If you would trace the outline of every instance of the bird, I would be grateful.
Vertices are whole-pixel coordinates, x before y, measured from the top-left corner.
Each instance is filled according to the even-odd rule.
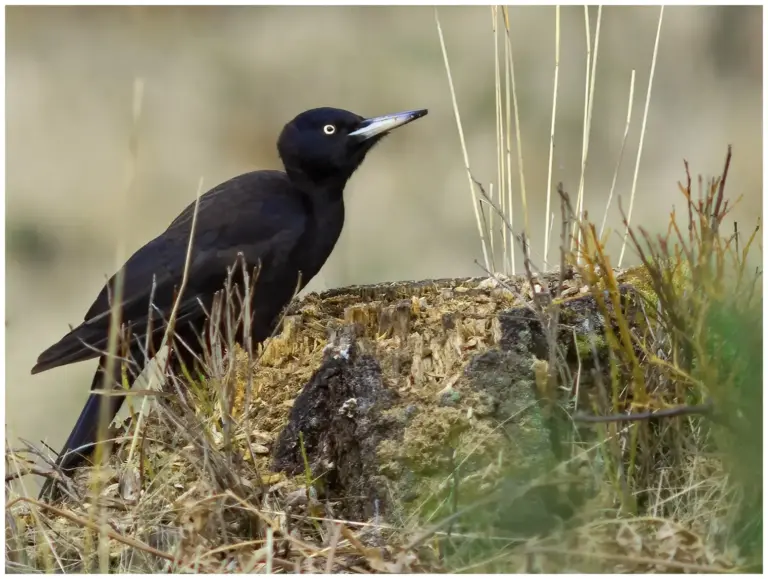
[[[229,179],[201,195],[175,218],[166,230],[137,250],[105,284],[79,325],[41,353],[30,373],[35,374],[73,363],[100,358],[91,386],[91,394],[54,464],[67,476],[88,460],[97,442],[102,400],[99,389],[120,387],[124,367],[128,378],[134,381],[160,348],[168,326],[172,326],[172,368],[200,360],[206,343],[202,337],[213,327],[225,323],[211,314],[218,297],[238,306],[250,323],[239,323],[235,339],[242,345],[249,337],[252,345],[265,341],[279,324],[282,313],[296,294],[317,274],[333,251],[342,231],[345,217],[343,193],[348,180],[362,164],[368,152],[390,132],[428,114],[426,108],[367,118],[341,108],[323,107],[303,111],[284,126],[276,143],[283,170],[254,170]],[[119,309],[122,327],[110,366],[108,350],[110,323]],[[110,423],[120,409],[125,396],[117,395],[105,397]],[[239,301],[224,289],[229,283],[251,299]],[[49,477],[40,492],[41,498],[50,491],[56,480]],[[243,276],[233,275],[238,266],[242,268]],[[119,295],[119,304],[111,303]]]

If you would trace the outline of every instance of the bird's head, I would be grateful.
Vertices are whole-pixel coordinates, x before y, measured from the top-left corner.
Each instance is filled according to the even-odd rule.
[[[308,110],[300,114],[285,126],[278,140],[278,151],[289,175],[316,184],[343,184],[362,162],[367,152],[389,132],[427,114],[427,109],[409,111],[367,119],[346,110],[325,107]]]

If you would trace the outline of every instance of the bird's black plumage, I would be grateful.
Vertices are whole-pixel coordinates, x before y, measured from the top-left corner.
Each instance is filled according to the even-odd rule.
[[[344,221],[343,189],[372,146],[391,130],[427,114],[426,109],[367,119],[351,112],[332,108],[317,108],[302,113],[285,126],[278,140],[278,150],[286,171],[261,170],[244,174],[227,181],[204,194],[199,201],[186,286],[179,300],[174,331],[174,358],[202,354],[202,341],[215,295],[225,287],[229,269],[237,265],[252,274],[257,267],[249,310],[251,314],[250,333],[254,344],[270,336],[283,310],[297,291],[307,284],[322,267],[338,240]],[[136,378],[145,362],[144,343],[150,343],[149,357],[159,348],[183,278],[195,207],[194,203],[187,207],[164,232],[134,253],[122,268],[121,320],[130,330],[131,338],[120,346],[124,357],[134,361],[129,368],[131,378]],[[115,292],[116,274],[106,284],[80,324],[39,356],[33,374],[60,366],[99,357],[99,365],[91,389],[102,388],[111,315],[110,301]],[[96,442],[101,396],[91,394],[56,463],[66,473],[83,462]],[[123,396],[109,397],[109,414],[112,419],[122,404]],[[119,381],[120,364],[116,362],[112,384]]]

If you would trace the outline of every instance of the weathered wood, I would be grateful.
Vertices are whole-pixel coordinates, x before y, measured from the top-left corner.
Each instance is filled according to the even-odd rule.
[[[273,449],[273,469],[298,476],[306,467],[298,439],[301,432],[312,476],[321,476],[322,496],[338,501],[340,514],[354,520],[407,515],[413,509],[447,495],[454,484],[466,500],[501,488],[511,469],[529,481],[553,464],[550,408],[542,408],[541,401],[549,355],[549,343],[539,316],[525,303],[532,296],[528,282],[519,278],[499,282],[484,277],[395,283],[337,289],[307,296],[292,307],[284,332],[269,348],[284,349],[283,341],[306,342],[305,336],[325,326],[330,335],[318,367],[298,394]],[[600,344],[605,323],[593,296],[579,293],[579,280],[570,275],[564,288],[570,297],[563,302],[555,340],[559,358],[565,366],[578,362],[576,337],[593,335]],[[536,280],[553,294],[560,281],[558,274],[549,274]]]

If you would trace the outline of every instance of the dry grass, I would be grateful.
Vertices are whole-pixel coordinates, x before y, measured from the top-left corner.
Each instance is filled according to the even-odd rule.
[[[723,174],[695,194],[689,173],[681,188],[685,223],[673,211],[667,235],[656,239],[626,222],[629,244],[641,258],[642,266],[624,273],[614,269],[596,226],[578,211],[583,205],[583,183],[574,209],[566,192],[559,186],[562,222],[558,279],[552,292],[532,263],[522,169],[521,196],[526,226],[521,236],[512,231],[510,99],[513,103],[518,146],[520,137],[509,24],[505,19],[505,82],[496,74],[499,155],[496,194],[477,190],[465,151],[465,161],[489,276],[535,313],[548,335],[548,357],[536,366],[536,386],[558,461],[551,469],[520,482],[517,472],[499,467],[500,491],[467,505],[452,504],[460,488],[471,484],[456,465],[447,480],[448,494],[429,496],[428,509],[403,509],[409,516],[397,521],[346,521],[334,515],[337,505],[318,494],[319,474],[308,469],[298,477],[271,471],[270,448],[288,415],[292,402],[322,360],[327,328],[310,320],[299,335],[288,317],[281,332],[255,353],[236,348],[230,336],[217,335],[199,370],[168,378],[166,389],[189,394],[162,398],[142,421],[117,431],[116,450],[105,469],[80,472],[63,502],[51,506],[9,492],[6,507],[6,557],[8,570],[73,571],[77,570],[223,572],[392,572],[447,571],[498,572],[716,572],[761,570],[762,522],[753,505],[762,499],[761,448],[761,405],[755,404],[755,381],[763,379],[759,338],[751,324],[761,307],[761,274],[747,265],[759,242],[755,232],[745,240],[725,233],[727,162]],[[589,489],[574,511],[544,532],[510,534],[500,522],[523,491],[551,486]],[[580,294],[594,297],[606,331],[575,339],[577,361],[567,360],[558,334],[569,322],[566,302]],[[495,274],[490,215],[499,219],[504,268],[514,266],[513,240],[521,240],[525,274],[516,281]],[[6,453],[11,478],[37,468],[29,456],[45,454],[31,447]],[[455,92],[451,85],[457,122],[462,131]],[[511,86],[502,99],[501,85]]]
[[[320,364],[327,339],[318,304],[330,303],[338,320],[368,325],[365,307],[350,307],[342,297],[324,303],[311,296],[301,302],[302,324],[299,332],[293,315],[252,361],[242,349],[232,349],[223,335],[206,356],[204,373],[169,379],[189,393],[183,400],[172,396],[155,405],[139,430],[118,431],[116,450],[102,476],[104,491],[94,500],[91,471],[81,471],[72,488],[77,495],[52,506],[13,496],[7,505],[7,559],[12,569],[94,570],[99,561],[96,536],[103,535],[110,570],[226,572],[267,571],[444,571],[718,572],[754,569],[760,558],[736,532],[745,524],[745,501],[755,501],[754,472],[745,467],[755,456],[738,456],[718,427],[746,408],[733,364],[706,354],[719,327],[700,326],[702,313],[724,295],[715,290],[728,267],[744,273],[728,291],[746,291],[752,280],[744,266],[751,240],[740,244],[716,234],[728,203],[718,200],[722,178],[705,190],[700,204],[683,184],[683,192],[691,204],[691,238],[676,238],[678,250],[674,255],[660,255],[660,248],[674,246],[669,238],[638,247],[648,263],[623,273],[612,269],[596,238],[594,224],[579,222],[583,238],[592,241],[564,259],[578,265],[571,280],[543,277],[497,280],[511,292],[508,304],[529,302],[543,321],[559,315],[558,326],[569,323],[564,307],[574,295],[594,295],[604,318],[606,331],[578,347],[579,363],[565,361],[555,340],[552,365],[542,361],[537,380],[542,405],[551,409],[549,427],[559,436],[560,462],[522,483],[526,490],[555,485],[590,489],[576,511],[546,532],[514,535],[488,518],[490,512],[503,514],[520,492],[518,473],[504,468],[496,475],[502,486],[483,500],[451,508],[450,493],[436,491],[426,508],[402,508],[410,516],[394,520],[345,520],[335,515],[340,503],[323,499],[316,484],[321,473],[306,472],[292,478],[271,470],[270,448],[288,416],[292,401]],[[449,492],[470,484],[462,465],[477,451],[470,448],[447,481]],[[531,288],[537,284],[561,289],[548,300]],[[739,424],[739,436],[754,434],[755,423]],[[140,439],[135,460],[127,460],[133,438]],[[747,311],[753,306],[744,292],[736,304]],[[16,469],[21,469],[24,453],[10,453]],[[692,302],[691,288],[703,289]],[[707,273],[707,263],[723,269]],[[563,192],[565,212],[570,202]]]

